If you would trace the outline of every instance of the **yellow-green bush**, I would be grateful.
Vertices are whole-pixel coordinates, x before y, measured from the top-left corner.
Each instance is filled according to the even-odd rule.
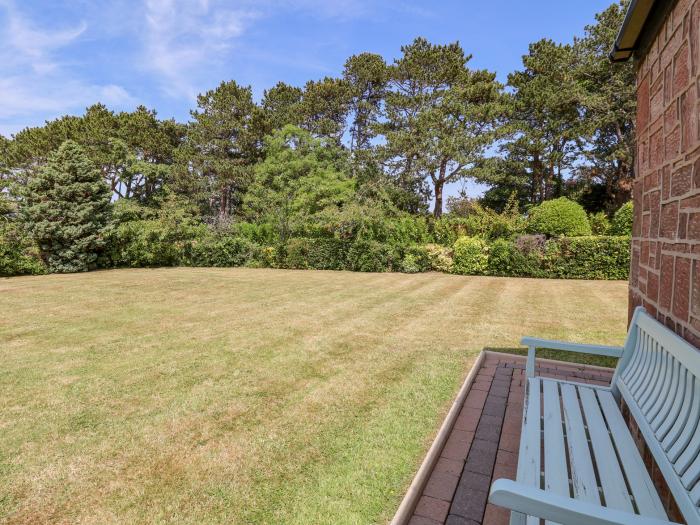
[[[480,238],[463,236],[459,238],[455,243],[453,248],[454,256],[454,262],[452,268],[453,273],[468,275],[478,275],[486,272],[488,265],[488,246],[486,242]]]

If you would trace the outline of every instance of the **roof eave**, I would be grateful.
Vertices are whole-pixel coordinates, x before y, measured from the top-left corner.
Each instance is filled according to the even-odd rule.
[[[638,42],[647,20],[656,0],[632,0],[628,8],[624,21],[615,41],[613,48],[609,55],[613,62],[627,61],[637,49]]]

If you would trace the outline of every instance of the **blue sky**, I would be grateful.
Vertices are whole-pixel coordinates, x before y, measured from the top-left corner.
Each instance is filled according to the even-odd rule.
[[[568,42],[594,19],[594,14],[609,5],[612,0],[383,0],[116,0],[105,2],[90,0],[52,1],[0,0],[0,133],[7,135],[65,114],[79,114],[89,105],[99,101],[116,110],[130,110],[140,103],[157,110],[160,116],[186,121],[197,93],[213,88],[222,80],[232,79],[253,87],[256,97],[280,80],[301,86],[306,80],[340,74],[346,57],[364,51],[380,53],[390,62],[400,54],[400,46],[421,35],[438,44],[459,40],[467,52],[474,55],[470,66],[494,70],[503,82],[510,71],[519,68],[529,43],[543,37]]]

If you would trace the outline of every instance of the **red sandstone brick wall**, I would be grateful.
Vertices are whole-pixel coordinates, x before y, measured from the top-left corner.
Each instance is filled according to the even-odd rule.
[[[630,312],[637,305],[644,305],[649,312],[694,345],[700,346],[700,0],[678,0],[647,53],[638,64],[637,166],[634,193],[635,213],[633,230],[630,284]]]

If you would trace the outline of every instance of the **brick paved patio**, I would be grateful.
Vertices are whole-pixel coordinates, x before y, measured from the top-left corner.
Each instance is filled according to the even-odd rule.
[[[525,359],[518,356],[488,352],[466,398],[456,422],[425,487],[409,525],[508,525],[509,511],[486,503],[491,480],[504,477],[515,480],[522,417],[525,377]],[[603,385],[610,384],[612,370],[560,362],[544,361],[538,363],[537,372],[539,376],[567,379],[579,382]]]

